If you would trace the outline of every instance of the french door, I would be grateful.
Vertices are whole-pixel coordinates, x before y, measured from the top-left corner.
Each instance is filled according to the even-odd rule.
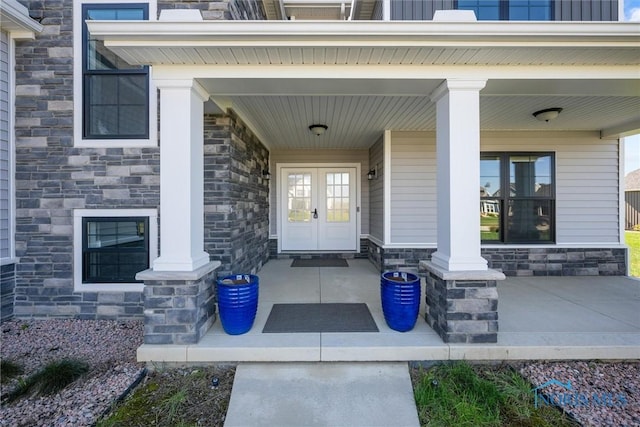
[[[282,229],[281,250],[296,250],[348,251],[357,250],[356,191],[356,169],[348,167],[320,167],[316,168],[282,168],[280,180],[281,198],[281,221]]]

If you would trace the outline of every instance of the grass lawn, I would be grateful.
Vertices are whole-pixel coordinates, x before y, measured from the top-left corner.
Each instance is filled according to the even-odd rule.
[[[499,234],[498,230],[499,224],[499,216],[487,215],[489,216],[481,216],[481,239],[485,241],[491,241],[499,239]]]
[[[108,416],[98,421],[97,427],[195,427],[199,426],[216,427],[223,426],[229,402],[236,367],[230,366],[222,366],[163,369],[152,371],[126,400],[116,405]],[[217,378],[219,384],[215,387],[212,386],[212,378]]]
[[[630,249],[630,254],[629,258],[630,262],[630,276],[640,277],[640,232],[632,231],[625,231],[625,237],[626,243]]]
[[[463,362],[438,364],[430,369],[415,368],[411,371],[416,403],[421,426],[568,426],[577,426],[574,421],[557,409],[549,406],[535,408],[534,396],[531,391],[532,385],[510,366],[473,365]]]

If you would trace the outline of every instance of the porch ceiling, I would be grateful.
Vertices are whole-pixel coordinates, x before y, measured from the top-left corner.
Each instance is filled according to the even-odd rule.
[[[154,64],[153,74],[156,79],[196,78],[220,109],[233,108],[271,149],[290,148],[368,148],[386,129],[409,130],[435,130],[435,107],[428,96],[445,79],[488,79],[487,87],[481,92],[481,129],[486,130],[594,130],[611,137],[640,131],[640,33],[635,25],[605,23],[439,22],[277,22],[269,21],[135,22],[88,21],[90,33],[131,64]],[[559,106],[564,109],[558,119],[549,123],[539,122],[532,117],[533,111]],[[307,127],[315,122],[329,125],[328,131],[319,138],[311,134]]]
[[[211,98],[222,109],[233,108],[272,149],[334,148],[357,149],[367,148],[379,138],[385,129],[402,130],[435,130],[435,106],[428,96],[442,80],[399,81],[385,80],[272,80],[268,81],[204,79],[200,81],[210,93],[217,94]],[[640,84],[634,80],[604,81],[582,80],[490,80],[481,94],[481,130],[583,130],[598,131],[618,126],[633,126],[640,110]],[[557,120],[547,123],[536,120],[531,114],[535,111],[551,107],[562,107],[563,111]],[[308,130],[308,126],[315,123],[327,124],[329,128],[323,136],[317,137]]]

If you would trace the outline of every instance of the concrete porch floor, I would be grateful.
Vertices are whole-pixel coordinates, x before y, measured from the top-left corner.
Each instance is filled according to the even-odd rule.
[[[218,320],[197,345],[142,345],[138,350],[138,361],[153,362],[202,363],[210,362],[363,361],[457,360],[588,359],[640,359],[640,280],[624,277],[544,277],[510,278],[498,284],[499,301],[498,305],[499,321],[498,344],[446,344],[424,321],[424,293],[419,318],[413,331],[402,333],[392,330],[385,324],[380,301],[380,275],[368,260],[352,259],[348,268],[290,267],[292,260],[269,260],[258,274],[260,281],[258,314],[252,328],[248,333],[237,336],[227,336]],[[263,334],[262,330],[274,303],[301,303],[306,302],[367,302],[380,333],[327,333]]]

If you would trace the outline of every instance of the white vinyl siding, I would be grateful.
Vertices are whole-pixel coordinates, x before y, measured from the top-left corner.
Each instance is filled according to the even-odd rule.
[[[384,174],[385,174],[383,149],[384,149],[383,139],[381,138],[369,149],[369,169],[376,167],[376,179],[369,181],[369,200],[370,204],[369,219],[369,234],[380,241],[384,242]]]
[[[342,163],[361,163],[361,178],[362,188],[357,191],[361,191],[361,229],[358,234],[369,234],[369,184],[367,178],[367,173],[369,169],[369,155],[368,150],[344,150],[334,149],[332,150],[296,150],[274,151],[270,152],[270,161],[272,177],[270,184],[270,232],[273,236],[278,233],[277,226],[277,197],[276,186],[278,180],[275,173],[278,163],[293,163],[298,164],[307,163],[311,164],[318,163],[331,163],[337,166]]]
[[[619,149],[617,140],[600,140],[598,132],[482,132],[481,137],[481,152],[555,152],[556,188],[556,243],[565,245],[584,244],[619,244],[619,191],[618,187]],[[435,135],[429,132],[392,132],[391,187],[391,244],[409,243],[431,244],[437,241],[435,169]]]
[[[533,134],[483,134],[481,138],[481,151],[535,151],[556,152],[556,244],[593,244],[604,243],[615,244],[619,242],[619,189],[618,185],[619,149],[617,140],[600,140],[598,132],[569,132],[548,134],[543,133]]]
[[[10,237],[11,231],[11,212],[12,208],[11,203],[11,150],[9,129],[10,125],[9,116],[10,118],[9,69],[9,40],[8,35],[5,31],[0,31],[0,259],[5,258],[10,258],[12,254],[11,241]]]
[[[390,244],[435,244],[436,240],[437,221],[436,214],[436,165],[435,134],[431,132],[392,132],[390,173],[391,173],[390,209],[391,215],[391,229]]]

